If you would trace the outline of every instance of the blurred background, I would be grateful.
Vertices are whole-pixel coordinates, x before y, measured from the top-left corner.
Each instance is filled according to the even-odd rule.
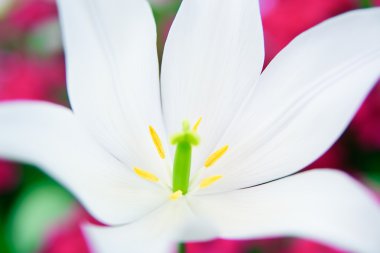
[[[95,222],[65,189],[31,165],[0,161],[0,253],[90,253],[80,230],[80,222],[85,221]],[[0,0],[0,101],[24,99],[46,100],[68,106],[65,82],[65,67],[55,0]],[[337,168],[346,171],[366,185],[380,201],[380,84],[378,84],[366,100],[348,129],[336,144],[322,157],[307,169],[319,167]],[[357,8],[368,8],[376,5],[380,6],[380,0],[262,0],[261,4],[266,44],[266,64],[291,40],[300,33],[326,19]],[[343,252],[324,245],[298,238],[269,238],[265,240],[239,241],[216,240],[211,242],[186,244],[187,252],[192,253],[257,253],[264,252],[299,253],[303,252],[316,253]],[[161,56],[165,38],[181,0],[151,0],[159,34],[158,41],[159,55]]]

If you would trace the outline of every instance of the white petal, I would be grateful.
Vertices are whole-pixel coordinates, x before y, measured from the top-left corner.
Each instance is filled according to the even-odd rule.
[[[221,174],[225,176],[216,187],[210,187],[210,191],[234,189],[246,187],[270,181],[293,173],[305,167],[325,152],[343,132],[368,93],[374,85],[380,74],[380,8],[350,12],[325,22],[301,35],[288,45],[273,61],[264,72],[252,96],[222,140],[219,145],[229,144],[230,148],[227,154],[216,164],[215,168],[209,169],[206,174]]]
[[[285,236],[294,236],[312,239],[339,247],[354,252],[380,252],[380,207],[366,189],[349,177],[340,172],[332,170],[316,170],[298,174],[262,185],[223,194],[205,195],[192,197],[190,203],[194,212],[203,216],[213,221],[220,231],[220,236],[224,238],[255,238]]]
[[[262,29],[258,0],[184,0],[176,17],[168,37],[164,52],[161,75],[163,108],[168,133],[172,134],[181,130],[181,122],[187,118],[193,125],[199,117],[203,118],[199,131],[202,141],[200,146],[194,151],[193,166],[197,170],[205,159],[215,147],[217,141],[230,123],[237,110],[257,81],[262,69],[264,54]]]
[[[208,230],[198,230],[194,232],[196,234],[190,234],[187,228],[189,223],[198,222],[184,199],[173,202],[167,203],[157,210],[137,221],[128,225],[117,227],[101,227],[90,225],[85,226],[84,230],[92,248],[95,253],[118,253],[123,252],[144,253],[149,252],[162,253],[175,252],[174,248],[177,242],[182,241],[184,238],[199,239],[199,236],[203,236],[203,239],[211,239],[214,234]]]
[[[160,160],[149,135],[148,125],[153,125],[164,139],[162,123],[159,89],[157,51],[156,53],[156,30],[153,17],[148,3],[143,0],[62,0],[58,1],[63,30],[66,59],[68,71],[68,85],[70,101],[74,111],[93,133],[101,144],[120,160],[130,166],[140,166],[147,170],[160,169]]]
[[[81,126],[77,121],[71,111],[61,106],[39,102],[18,102],[14,103],[3,103],[0,107],[0,157],[35,164],[61,183],[74,193],[94,216],[103,222],[111,224],[125,223],[140,217],[160,205],[168,197],[157,186],[147,183],[134,175],[117,160],[97,144]]]

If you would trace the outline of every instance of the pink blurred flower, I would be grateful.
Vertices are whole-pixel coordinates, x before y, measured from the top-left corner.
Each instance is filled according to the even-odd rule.
[[[187,243],[186,249],[188,253],[243,253],[250,252],[281,253],[345,253],[342,251],[332,248],[311,240],[302,239],[282,238],[270,238],[266,239],[245,241],[215,240],[210,242],[200,243]]]
[[[380,149],[380,117],[379,119],[380,111],[380,81],[367,98],[354,119],[351,125],[351,130],[353,131],[362,147],[369,149]]]
[[[245,252],[245,250],[244,243],[239,241],[226,240],[218,239],[219,240],[214,240],[209,242],[199,243],[190,243],[186,244],[186,249],[188,253],[222,253],[220,252],[227,253],[241,253]]]
[[[43,60],[39,59],[32,59],[19,55],[0,55],[0,100],[23,99],[55,100],[54,95],[60,87],[64,88],[65,76],[64,62],[61,56]]]
[[[46,20],[57,17],[57,8],[54,0],[17,0],[14,7],[8,15],[6,22],[11,23],[13,27],[24,31],[31,29],[40,23]]]
[[[286,253],[306,253],[304,252],[311,253],[344,253],[344,251],[342,251],[329,247],[326,246],[310,240],[297,239],[299,240],[293,240],[291,244],[290,244]]]
[[[259,0],[261,12],[261,15],[264,17],[270,14],[270,13],[274,7],[278,4],[279,0]]]
[[[1,161],[0,162],[0,194],[11,190],[15,188],[18,184],[19,182],[19,178],[18,171],[15,169],[13,164],[9,162]]]
[[[335,168],[339,169],[346,168],[345,159],[346,155],[346,149],[342,143],[338,142],[333,146],[322,156],[317,160],[310,165],[309,165],[307,169],[318,168]]]
[[[90,251],[81,229],[81,224],[85,222],[94,222],[90,216],[81,208],[75,208],[71,216],[66,219],[65,221],[58,224],[49,231],[46,236],[42,249],[39,253],[89,253]]]
[[[280,0],[270,0],[268,1],[261,1],[262,6],[263,22],[266,47],[266,60],[267,62],[273,58],[278,52],[300,33],[329,18],[357,7],[352,0],[331,0],[327,1],[315,0]]]

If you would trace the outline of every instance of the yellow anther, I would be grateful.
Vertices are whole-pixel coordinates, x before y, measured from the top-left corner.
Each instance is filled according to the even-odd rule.
[[[159,155],[162,159],[165,159],[165,153],[161,140],[158,135],[154,128],[151,126],[149,126],[149,129],[151,137]]]
[[[216,175],[203,179],[200,183],[200,188],[204,188],[208,187],[216,182],[217,181],[219,180],[224,176],[220,175]]]
[[[197,121],[193,127],[194,128],[192,129],[195,133],[197,131],[200,124],[202,120],[202,117],[200,117]]]
[[[174,201],[180,198],[180,196],[181,198],[183,194],[181,190],[179,190],[175,192],[170,195],[169,198],[170,200]]]
[[[153,174],[149,172],[136,167],[135,166],[134,171],[139,177],[140,177],[146,180],[153,182],[158,182],[159,180],[159,178]]]
[[[205,167],[207,168],[211,166],[218,160],[223,156],[228,149],[228,145],[226,145],[215,152],[208,157],[204,164]]]

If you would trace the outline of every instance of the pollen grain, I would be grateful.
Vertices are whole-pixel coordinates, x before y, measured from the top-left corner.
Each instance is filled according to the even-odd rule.
[[[174,201],[178,199],[183,196],[183,194],[181,190],[179,190],[175,192],[170,195],[169,198],[170,200]]]

